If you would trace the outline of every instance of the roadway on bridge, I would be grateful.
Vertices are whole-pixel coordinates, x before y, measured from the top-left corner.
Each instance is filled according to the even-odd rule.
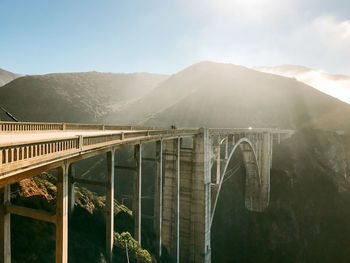
[[[51,132],[47,131],[41,132],[28,132],[20,133],[22,132],[2,133],[0,131],[0,147],[2,146],[19,145],[17,144],[27,143],[34,142],[32,141],[58,140],[66,138],[70,138],[80,136],[94,136],[121,133],[135,132],[135,130],[109,130],[107,131],[61,131],[59,132],[55,131]],[[136,131],[142,131],[141,129]]]

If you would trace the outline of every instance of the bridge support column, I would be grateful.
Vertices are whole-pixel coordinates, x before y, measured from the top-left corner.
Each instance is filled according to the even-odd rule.
[[[57,183],[56,206],[56,263],[68,263],[68,173],[66,164],[64,166],[57,168]]]
[[[2,201],[0,204],[0,262],[9,263],[11,263],[11,234],[10,217],[10,213],[7,212],[6,206],[10,201],[10,185],[6,185],[3,189],[0,189],[0,196],[1,194],[0,200]]]
[[[217,138],[216,147],[215,145],[217,155],[216,166],[216,179],[215,183],[218,184],[220,183],[221,173],[221,152],[220,141],[220,137]]]
[[[115,156],[114,151],[109,151],[111,152],[107,152],[107,163],[106,186],[106,205],[105,209],[106,217],[106,253],[108,262],[112,262],[113,251],[114,239],[114,154]]]
[[[169,251],[169,253],[173,255],[175,260],[177,259],[177,249],[176,247],[178,242],[177,229],[177,188],[178,166],[177,162],[178,156],[178,146],[179,140],[175,139],[176,140],[169,140],[165,141],[165,155],[163,187],[163,211],[162,236],[162,240],[163,244]]]
[[[262,207],[264,209],[268,206],[269,202],[270,184],[270,172],[272,157],[272,136],[269,132],[262,134],[261,160],[260,168],[261,170],[261,182],[262,186],[261,191],[261,199],[263,204]]]
[[[191,253],[191,229],[192,227],[191,220],[192,190],[192,167],[193,153],[193,149],[188,148],[184,148],[183,149],[181,145],[180,152],[180,216],[180,262],[189,262],[190,257]]]
[[[211,198],[210,193],[210,187],[211,179],[209,165],[209,135],[207,129],[203,129],[202,134],[195,136],[193,145],[192,176],[191,211],[191,222],[190,245],[190,257],[186,262],[197,263],[209,263],[211,260],[210,235]]]
[[[133,206],[134,226],[134,235],[135,241],[136,239],[141,247],[141,225],[142,199],[141,201],[142,193],[142,144],[141,144],[134,146],[134,156],[136,164],[136,173],[135,171],[134,176],[133,191],[134,189],[133,198]]]
[[[163,208],[163,141],[157,141],[156,144],[156,161],[157,167],[155,185],[154,208],[154,226],[156,234],[156,245],[155,243],[156,251],[158,257],[161,257],[162,253],[162,228],[163,214],[162,216]]]
[[[71,165],[70,163],[68,174],[68,195],[69,209],[68,207],[69,214],[69,218],[70,218],[74,210],[75,204],[75,184],[74,180],[75,174],[75,168],[72,163]]]

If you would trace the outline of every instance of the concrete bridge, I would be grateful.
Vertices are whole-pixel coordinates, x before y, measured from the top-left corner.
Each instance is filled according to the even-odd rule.
[[[24,123],[0,122],[0,186],[2,198],[0,209],[0,262],[11,263],[11,250],[10,215],[14,214],[54,223],[56,227],[56,263],[68,263],[68,224],[69,214],[74,207],[74,184],[79,183],[99,185],[106,188],[106,205],[105,209],[106,227],[106,253],[108,260],[112,261],[114,218],[114,186],[115,152],[126,146],[133,146],[135,163],[134,176],[133,213],[135,220],[135,238],[142,246],[141,233],[141,209],[143,146],[147,143],[156,143],[156,156],[152,159],[157,165],[157,171],[154,175],[156,184],[154,202],[154,225],[157,236],[157,253],[161,256],[161,245],[165,246],[178,262],[211,262],[211,246],[210,242],[211,228],[216,206],[225,175],[234,152],[239,148],[242,154],[246,172],[245,189],[245,206],[252,211],[262,211],[268,206],[270,186],[270,169],[272,158],[272,144],[292,135],[293,131],[273,129],[210,129],[206,128],[194,129],[159,127],[121,126],[54,123]],[[55,214],[13,205],[10,199],[10,185],[23,179],[34,176],[51,169],[57,169],[57,208]],[[74,163],[80,160],[92,157],[98,155],[107,155],[107,172],[105,183],[74,177]]]

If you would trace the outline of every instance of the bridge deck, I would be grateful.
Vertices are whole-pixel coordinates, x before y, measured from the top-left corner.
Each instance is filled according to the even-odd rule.
[[[122,133],[127,133],[134,132],[131,130],[114,130],[112,131],[59,131],[61,132],[54,131],[50,132],[50,131],[45,132],[31,133],[0,133],[0,147],[14,145],[18,144],[31,143],[38,141],[53,140],[60,140],[60,139],[76,137],[81,136],[94,136],[101,135],[114,134],[124,132]]]

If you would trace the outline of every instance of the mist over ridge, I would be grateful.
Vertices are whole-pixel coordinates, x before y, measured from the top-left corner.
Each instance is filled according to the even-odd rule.
[[[323,92],[350,104],[350,76],[337,74],[331,74],[324,71],[320,70],[313,69],[302,66],[292,65],[279,65],[281,66],[269,67],[259,67],[253,68],[263,72],[268,73],[294,78]]]

